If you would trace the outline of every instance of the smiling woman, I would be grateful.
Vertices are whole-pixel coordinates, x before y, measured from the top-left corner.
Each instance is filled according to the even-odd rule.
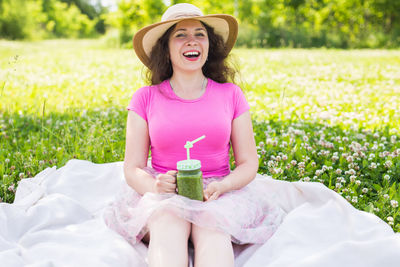
[[[128,107],[129,112],[127,126],[124,171],[127,186],[110,209],[106,218],[107,224],[122,235],[133,244],[139,240],[149,243],[149,266],[188,266],[188,241],[192,241],[195,251],[195,265],[200,266],[234,266],[234,257],[232,243],[262,243],[269,239],[281,221],[284,212],[273,204],[271,196],[259,191],[255,177],[259,166],[248,103],[241,89],[232,83],[236,72],[229,67],[226,60],[236,40],[237,34],[237,20],[229,15],[203,15],[197,7],[189,4],[178,4],[169,8],[162,17],[162,21],[139,30],[134,37],[134,48],[139,58],[149,69],[150,86],[144,87],[135,92]],[[185,142],[204,135],[205,139],[194,147],[191,152],[194,159],[200,162],[203,178],[205,202],[189,199],[176,194],[176,177],[177,163],[185,158]],[[232,146],[236,167],[230,171],[230,150]],[[150,149],[151,163],[147,161]],[[137,214],[142,214],[142,219],[138,220]]]

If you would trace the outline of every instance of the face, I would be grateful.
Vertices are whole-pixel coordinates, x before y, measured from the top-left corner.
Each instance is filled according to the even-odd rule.
[[[200,70],[206,61],[208,56],[209,43],[208,38],[207,31],[201,23],[197,20],[183,20],[176,25],[170,36],[169,43],[169,50],[172,66],[174,70],[180,69],[186,71],[193,71]]]

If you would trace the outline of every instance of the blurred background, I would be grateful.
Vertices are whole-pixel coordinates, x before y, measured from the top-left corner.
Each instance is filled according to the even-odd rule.
[[[202,9],[205,14],[220,13],[232,14],[237,17],[240,23],[240,28],[237,46],[242,47],[282,47],[305,48],[316,47],[339,48],[391,48],[398,47],[400,43],[400,0],[394,0],[212,0],[182,1],[144,0],[0,0],[0,38],[12,40],[38,40],[60,38],[101,38],[109,47],[132,47],[131,39],[136,30],[146,25],[160,20],[161,15],[169,5],[181,2],[193,3]]]

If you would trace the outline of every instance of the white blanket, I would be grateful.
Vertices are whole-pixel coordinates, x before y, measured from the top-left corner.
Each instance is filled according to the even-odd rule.
[[[73,266],[92,267],[111,266],[115,267],[134,266],[147,266],[146,261],[147,248],[142,242],[133,247],[117,234],[107,228],[102,219],[102,212],[105,206],[112,201],[123,182],[122,162],[99,164],[78,160],[70,160],[62,169],[48,168],[33,178],[22,180],[17,190],[14,204],[0,203],[0,267],[27,266]],[[340,196],[319,183],[285,182],[259,176],[265,183],[265,193],[278,192],[277,202],[287,213],[284,221],[270,240],[262,245],[235,246],[235,266],[252,267],[260,266],[305,267],[321,266],[326,267],[360,266],[361,267],[400,266],[400,234],[394,233],[389,225],[376,216],[355,209]]]

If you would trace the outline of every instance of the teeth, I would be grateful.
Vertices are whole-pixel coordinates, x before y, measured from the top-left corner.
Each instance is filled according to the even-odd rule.
[[[188,52],[184,53],[184,56],[198,56],[199,54],[199,52],[197,52],[191,51],[193,52]]]

